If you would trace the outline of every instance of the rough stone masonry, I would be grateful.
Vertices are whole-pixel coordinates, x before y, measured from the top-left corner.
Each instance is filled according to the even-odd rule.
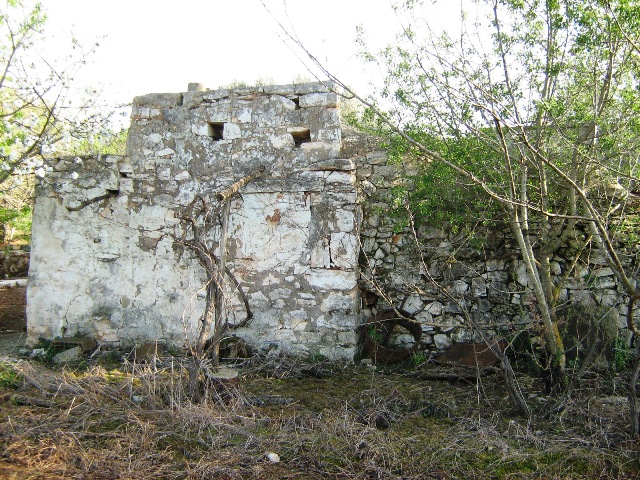
[[[205,275],[194,254],[177,242],[185,232],[179,214],[198,194],[209,198],[262,166],[266,173],[243,187],[232,199],[227,244],[227,264],[247,298],[255,318],[236,333],[258,348],[291,354],[320,354],[333,359],[352,360],[358,348],[358,325],[382,308],[400,307],[421,323],[423,348],[441,350],[475,338],[460,309],[467,304],[490,338],[519,330],[536,321],[536,306],[522,262],[505,232],[490,232],[487,247],[476,249],[441,225],[419,227],[420,252],[408,231],[399,229],[388,216],[390,190],[410,177],[409,165],[390,165],[377,140],[344,127],[340,122],[338,97],[321,83],[209,91],[192,84],[188,92],[135,97],[125,157],[64,158],[54,161],[54,171],[37,185],[28,291],[28,333],[30,341],[67,335],[87,335],[104,344],[124,346],[156,341],[182,347],[194,339],[204,307]],[[615,328],[625,330],[626,294],[596,249],[582,254],[570,244],[551,263],[563,305],[582,305]],[[225,294],[231,324],[244,316],[243,303],[232,281]],[[638,272],[638,249],[632,246],[623,251],[623,263]],[[425,270],[450,292],[447,296],[423,279]]]
[[[266,166],[266,175],[244,187],[231,204],[227,263],[247,295],[255,318],[239,334],[255,345],[296,354],[317,352],[331,358],[353,358],[356,346],[356,329],[360,310],[357,267],[359,214],[353,161],[341,155],[341,130],[337,96],[318,83],[205,92],[196,86],[181,94],[153,94],[134,98],[126,157],[60,158],[52,175],[38,186],[33,225],[33,241],[28,296],[28,331],[30,340],[82,333],[108,344],[127,344],[158,340],[181,346],[194,337],[203,308],[203,273],[193,255],[174,242],[182,227],[176,214],[197,195],[220,191],[256,168]],[[239,302],[230,291],[228,307],[232,315],[241,315]]]

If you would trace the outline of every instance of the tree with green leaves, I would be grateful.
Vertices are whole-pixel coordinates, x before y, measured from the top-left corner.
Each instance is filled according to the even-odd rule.
[[[74,79],[96,46],[85,49],[72,36],[62,52],[54,52],[48,47],[49,41],[45,33],[46,15],[42,4],[27,0],[1,0],[0,7],[0,208],[2,213],[5,234],[12,221],[29,213],[31,204],[32,176],[44,178],[50,167],[46,161],[53,156],[64,154],[94,153],[96,148],[111,149],[115,146],[120,151],[100,153],[121,153],[127,134],[113,134],[108,120],[113,110],[99,103],[100,97],[95,89],[81,90],[74,85]]]
[[[123,134],[113,132],[109,120],[114,108],[102,103],[96,88],[80,88],[74,84],[75,78],[97,46],[97,43],[85,49],[72,35],[61,53],[48,48],[49,39],[45,34],[46,15],[42,4],[27,0],[4,0],[0,5],[0,185],[13,174],[30,173],[43,177],[48,169],[46,159],[54,155],[69,153],[76,149],[96,151],[95,145],[109,146],[122,144]]]
[[[534,294],[547,356],[546,372],[552,392],[567,392],[575,381],[567,378],[565,348],[558,328],[561,284],[551,271],[551,258],[569,242],[580,252],[595,245],[624,290],[628,305],[628,326],[635,338],[634,303],[639,297],[637,272],[631,270],[618,245],[634,241],[628,229],[639,217],[630,200],[638,201],[640,124],[640,5],[630,0],[470,0],[462,4],[460,28],[456,33],[438,31],[434,23],[423,16],[422,1],[408,0],[395,8],[402,29],[395,43],[377,53],[364,50],[363,57],[382,71],[383,83],[374,96],[365,99],[325,68],[324,73],[341,87],[344,95],[360,99],[370,126],[385,137],[397,159],[410,156],[422,166],[422,175],[417,178],[418,188],[406,193],[407,205],[416,217],[433,215],[434,206],[428,195],[430,188],[446,182],[481,193],[482,206],[473,212],[498,212],[509,227],[527,272],[529,286]],[[288,39],[305,48],[292,34]],[[309,59],[324,68],[309,51]]]

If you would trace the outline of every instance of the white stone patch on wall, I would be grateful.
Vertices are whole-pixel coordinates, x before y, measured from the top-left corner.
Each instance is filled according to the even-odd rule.
[[[279,95],[275,95],[270,98],[270,102],[276,105],[276,108],[282,108],[286,110],[292,111],[297,109],[296,103],[289,99],[285,97]]]
[[[167,209],[168,208],[157,205],[142,205],[139,211],[133,211],[130,213],[129,226],[130,228],[137,229],[142,228],[146,230],[159,230],[165,226]]]
[[[318,141],[314,142],[301,143],[300,148],[307,158],[312,161],[328,158],[336,158],[340,151],[340,146],[341,145],[325,141]]]
[[[337,107],[338,103],[338,96],[334,93],[309,93],[311,94],[304,95],[299,98],[299,103],[301,108],[318,107],[318,106],[327,107]]]
[[[230,238],[236,239],[239,245],[236,257],[247,268],[261,272],[279,266],[292,267],[308,254],[308,231],[311,218],[310,207],[303,194],[285,193],[267,193],[245,194],[241,202],[237,202],[232,211],[229,224]]]
[[[191,178],[191,176],[189,172],[185,170],[180,172],[174,176],[174,180],[180,182],[178,181],[182,181],[187,180]]]
[[[345,232],[352,232],[355,227],[355,222],[354,211],[339,209],[335,211],[336,226],[340,231]]]
[[[305,276],[310,286],[320,289],[333,290],[353,290],[357,285],[358,274],[354,271],[334,270],[320,269],[311,269]]]
[[[338,268],[347,269],[356,269],[359,250],[358,241],[355,235],[345,232],[331,233],[330,253],[332,265]]]
[[[290,149],[294,148],[295,144],[293,136],[290,134],[283,134],[285,135],[271,136],[270,141],[272,146],[277,149]]]
[[[350,312],[353,308],[353,298],[351,295],[341,294],[335,294],[323,300],[321,306],[321,310],[326,313],[333,312]]]
[[[247,107],[240,108],[242,109],[237,113],[237,121],[241,123],[250,123],[252,120],[252,111],[251,107],[247,106]]]
[[[231,140],[241,138],[241,127],[233,123],[224,123],[223,130],[223,140]]]
[[[433,340],[436,348],[439,350],[443,350],[449,348],[453,343],[452,339],[448,336],[444,334],[437,334],[433,336]]]
[[[227,123],[231,122],[231,118],[232,116],[229,109],[229,105],[220,102],[214,107],[208,107],[201,113],[196,110],[196,114],[200,114],[207,122],[216,123]]]
[[[195,136],[209,137],[211,128],[209,124],[205,122],[197,122],[192,124],[191,131]]]
[[[355,174],[348,172],[342,172],[334,171],[329,173],[326,178],[326,182],[329,184],[334,184],[351,185],[355,183]]]
[[[167,147],[155,152],[156,156],[161,157],[169,157],[174,155],[175,153],[176,152],[172,149]]]
[[[529,282],[529,278],[526,265],[522,262],[518,262],[518,264],[516,268],[516,277],[515,275],[516,280],[520,285],[525,287],[528,286]]]
[[[320,129],[312,134],[312,141],[328,142],[335,143],[339,143],[341,140],[341,128],[333,128],[331,129]]]
[[[310,266],[313,268],[330,268],[331,264],[330,241],[326,236],[317,240],[312,249],[311,253],[310,262]]]

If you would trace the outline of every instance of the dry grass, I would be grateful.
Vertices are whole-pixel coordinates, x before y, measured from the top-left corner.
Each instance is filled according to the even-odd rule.
[[[269,362],[252,360],[240,368],[243,378],[239,393],[223,403],[212,393],[206,403],[193,405],[186,394],[186,372],[180,359],[167,358],[155,366],[124,364],[107,368],[96,365],[82,371],[53,370],[31,362],[12,363],[16,389],[5,383],[0,392],[0,478],[30,479],[61,478],[88,479],[335,478],[353,479],[520,478],[633,478],[638,476],[638,446],[626,434],[625,404],[620,401],[622,379],[592,379],[559,416],[545,418],[549,409],[544,398],[534,397],[539,389],[535,380],[522,380],[536,414],[532,419],[513,416],[498,377],[488,376],[478,383],[417,380],[403,373],[380,373],[357,367],[346,368],[328,364],[303,365],[283,359]],[[279,454],[281,463],[271,463],[265,455],[270,451]]]

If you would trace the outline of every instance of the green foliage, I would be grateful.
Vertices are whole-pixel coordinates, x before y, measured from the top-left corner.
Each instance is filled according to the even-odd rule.
[[[385,131],[385,140],[382,145],[388,153],[390,163],[414,166],[415,174],[409,177],[411,188],[402,186],[390,188],[393,209],[390,213],[396,218],[396,226],[399,231],[407,224],[406,207],[410,209],[418,226],[422,224],[441,227],[446,224],[452,231],[470,233],[478,224],[494,226],[501,221],[499,204],[486,196],[482,189],[460,177],[459,173],[444,163],[436,162],[425,156],[424,151],[416,146],[400,135]],[[487,178],[487,182],[491,183],[490,171],[499,160],[482,142],[470,135],[459,138],[442,139],[420,127],[408,127],[404,131],[409,137],[449,161],[463,166],[475,175]]]
[[[114,132],[106,130],[100,133],[93,133],[74,142],[71,142],[62,153],[73,155],[94,155],[98,154],[113,155],[126,155],[126,145],[128,133],[128,129],[124,129],[118,132]]]
[[[70,146],[82,139],[95,138],[110,122],[110,118],[115,108],[100,103],[100,94],[95,89],[87,88],[84,93],[78,92],[73,83],[79,71],[87,62],[87,57],[92,54],[97,44],[84,48],[73,38],[70,50],[55,56],[44,57],[42,45],[47,41],[44,32],[46,17],[42,4],[29,0],[12,0],[0,4],[0,185],[5,188],[7,179],[16,174],[44,177],[50,169],[46,159],[69,151]]]
[[[620,372],[625,370],[630,367],[634,358],[634,353],[632,349],[630,349],[626,341],[620,336],[616,336],[613,347],[613,362],[612,362],[614,370]]]
[[[274,79],[269,76],[264,77],[257,77],[253,82],[249,82],[242,80],[235,79],[231,82],[227,84],[221,85],[217,88],[224,89],[248,88],[264,86],[271,85],[275,83]]]
[[[407,4],[397,9],[406,16],[407,26],[395,44],[367,57],[385,69],[385,84],[380,93],[389,108],[388,116],[412,142],[398,135],[387,142],[392,161],[405,161],[407,156],[421,158],[424,163],[438,159],[439,166],[428,169],[414,196],[423,202],[412,202],[422,214],[439,210],[428,197],[440,187],[445,191],[451,188],[452,206],[445,208],[457,222],[456,210],[466,211],[469,206],[480,212],[491,209],[485,217],[492,219],[496,202],[483,201],[480,206],[474,202],[491,191],[505,203],[526,197],[534,205],[551,212],[563,212],[570,208],[566,178],[540,163],[541,158],[552,163],[579,184],[586,183],[592,195],[601,197],[603,206],[611,200],[603,186],[614,181],[626,186],[631,178],[638,178],[637,147],[640,141],[640,94],[636,87],[638,75],[638,54],[627,40],[640,38],[640,21],[634,16],[638,9],[624,1],[602,3],[595,0],[572,2],[558,0],[553,2],[499,1],[496,10],[488,9],[486,23],[481,19],[473,27],[493,33],[492,43],[476,44],[470,24],[456,41],[446,33],[438,37],[420,25],[420,6]],[[378,126],[362,114],[360,124],[373,130]],[[447,169],[442,163],[457,165],[458,170]],[[595,130],[598,142],[589,141]],[[594,106],[594,96],[602,100]]]
[[[412,353],[410,358],[409,360],[411,364],[415,367],[419,366],[426,362],[428,358],[426,352],[424,351],[417,351]]]
[[[46,364],[53,364],[53,357],[59,352],[53,347],[51,339],[39,338],[38,341],[34,347],[34,349],[40,349],[44,350],[44,354],[42,355],[35,356],[34,359]]]
[[[19,210],[3,208],[0,207],[0,223],[7,224],[14,222],[19,219],[29,218],[31,214],[31,207],[26,205],[19,209]]]
[[[612,233],[623,242],[630,246],[640,245],[640,214],[630,214],[624,216],[611,224]]]
[[[313,352],[308,355],[308,356],[306,360],[308,363],[320,363],[325,362],[329,359],[327,357],[319,352]]]
[[[27,176],[13,175],[0,185],[0,242],[24,243],[28,244],[30,240],[32,208],[34,183],[33,179]]]
[[[371,324],[367,326],[367,331],[369,338],[370,338],[376,343],[380,344],[384,341],[384,336],[382,332],[380,327],[374,324]]]
[[[4,239],[3,237],[0,241],[19,239],[28,241],[30,238],[32,214],[32,209],[29,205],[25,205],[18,209],[4,208],[0,207],[0,222]],[[16,236],[16,232],[20,233]]]
[[[4,362],[0,362],[0,389],[17,389],[20,385],[22,381],[22,375],[16,368],[12,363]]]
[[[391,162],[407,164],[415,173],[410,182],[392,190],[394,225],[398,228],[405,226],[408,208],[418,222],[453,232],[472,233],[477,225],[509,224],[522,260],[531,267],[529,274],[541,320],[547,372],[561,389],[566,385],[565,350],[575,351],[575,366],[594,356],[585,353],[584,345],[611,344],[606,319],[584,315],[584,322],[567,318],[569,349],[559,331],[563,320],[558,308],[553,275],[544,267],[554,255],[562,255],[568,248],[589,248],[591,239],[597,244],[631,246],[639,239],[636,207],[627,199],[640,182],[640,42],[640,4],[626,0],[544,1],[503,0],[495,2],[474,2],[474,17],[462,17],[460,31],[439,33],[417,2],[403,2],[395,8],[403,27],[395,42],[376,53],[364,51],[362,57],[375,63],[383,79],[377,104],[369,102],[370,109],[349,118],[365,130],[381,134]],[[635,290],[632,271],[625,272],[615,248],[601,250],[629,294]],[[592,237],[570,238],[566,233],[592,229]]]

